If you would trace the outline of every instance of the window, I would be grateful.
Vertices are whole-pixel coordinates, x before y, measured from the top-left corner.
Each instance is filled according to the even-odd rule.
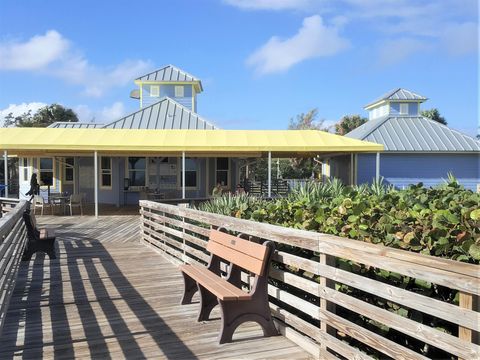
[[[408,114],[408,103],[401,103],[400,106],[400,114]]]
[[[160,87],[157,85],[151,85],[150,88],[150,96],[153,97],[159,97],[160,95]]]
[[[190,158],[186,158],[185,161],[185,180],[186,188],[196,188],[197,186],[197,163],[196,159]],[[183,186],[183,180],[182,173],[180,173],[180,186]]]
[[[100,166],[101,164],[101,177],[100,186],[103,188],[111,188],[112,186],[112,170],[111,157],[101,157]]]
[[[184,87],[182,86],[175,86],[175,97],[184,97]]]
[[[22,162],[23,166],[23,181],[29,181],[28,176],[28,160],[27,158],[23,158]]]
[[[74,179],[74,158],[72,157],[68,157],[70,158],[65,158],[64,178],[64,182],[67,183],[73,183]]]
[[[130,186],[145,186],[146,168],[146,157],[130,157],[127,159],[128,177],[130,181]]]
[[[217,158],[216,161],[216,173],[215,182],[216,184],[220,183],[223,186],[229,186],[229,159],[227,158]]]
[[[50,185],[50,186],[54,185],[53,180],[54,176],[54,163],[53,158],[40,158],[39,161],[40,165],[39,167],[39,171],[40,185],[46,186]]]

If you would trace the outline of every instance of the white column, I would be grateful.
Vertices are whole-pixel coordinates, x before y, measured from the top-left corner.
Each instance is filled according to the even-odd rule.
[[[5,197],[9,198],[8,179],[8,153],[6,149],[4,152],[4,175],[5,193]]]
[[[380,178],[380,154],[378,151],[376,154],[376,167],[375,178],[378,182]]]
[[[268,155],[268,197],[271,197],[271,153],[269,150]]]
[[[98,154],[96,150],[94,153],[94,197],[95,213],[95,217],[99,218],[98,217],[98,181],[99,177],[98,170]]]
[[[354,155],[355,154],[351,153],[350,160],[350,185],[354,185]]]
[[[357,185],[358,183],[358,154],[355,154],[354,157],[354,184]]]
[[[182,154],[182,199],[184,199],[186,198],[185,189],[185,155],[185,151],[183,151]]]

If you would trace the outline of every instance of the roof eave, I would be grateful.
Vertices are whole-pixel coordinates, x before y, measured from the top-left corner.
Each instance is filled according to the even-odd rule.
[[[386,101],[388,100],[383,99],[369,104],[368,104],[365,106],[364,107],[365,110],[368,110],[379,105],[381,105],[388,102]]]

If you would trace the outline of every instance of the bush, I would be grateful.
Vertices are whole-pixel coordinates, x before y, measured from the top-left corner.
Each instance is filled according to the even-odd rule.
[[[288,197],[269,201],[243,195],[228,195],[214,199],[201,205],[201,210],[290,227],[337,235],[358,240],[461,261],[478,264],[480,260],[480,195],[464,188],[454,179],[450,179],[448,183],[432,188],[424,188],[422,184],[413,185],[404,190],[397,190],[377,182],[369,186],[364,185],[347,187],[337,180],[325,183],[309,183],[293,190]]]

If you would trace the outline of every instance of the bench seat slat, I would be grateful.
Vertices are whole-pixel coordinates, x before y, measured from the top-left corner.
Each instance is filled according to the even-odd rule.
[[[219,277],[203,266],[187,265],[182,265],[179,269],[196,281],[218,298],[223,301],[234,300],[251,300],[251,295],[231,284],[224,279]]]
[[[44,240],[48,239],[55,238],[55,233],[53,229],[41,228],[40,230],[39,228],[40,236],[40,240]]]

